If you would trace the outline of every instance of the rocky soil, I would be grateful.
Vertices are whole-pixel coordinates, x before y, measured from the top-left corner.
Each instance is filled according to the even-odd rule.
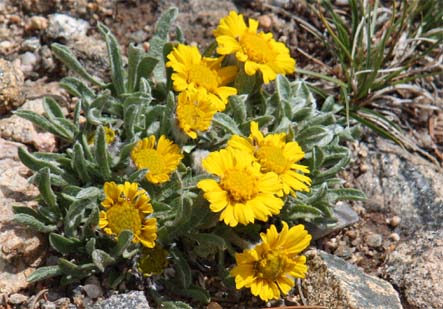
[[[189,43],[207,46],[218,20],[232,10],[237,10],[250,17],[257,18],[264,30],[274,32],[277,38],[287,43],[300,67],[323,71],[323,67],[310,60],[307,54],[333,66],[330,54],[321,43],[304,31],[298,19],[304,19],[321,28],[303,1],[252,1],[248,2],[223,0],[156,1],[130,0],[125,1],[105,0],[0,0],[0,294],[0,308],[111,308],[150,308],[143,292],[120,289],[120,294],[114,295],[96,278],[92,278],[68,292],[41,284],[29,285],[25,278],[38,266],[50,263],[51,256],[46,255],[47,245],[43,238],[12,223],[12,206],[17,205],[33,205],[39,190],[26,182],[31,173],[18,160],[17,149],[24,145],[32,150],[57,151],[57,142],[52,134],[40,132],[29,122],[11,114],[16,109],[29,109],[42,113],[42,97],[48,95],[58,98],[68,110],[73,102],[64,91],[59,88],[57,81],[69,73],[53,56],[49,47],[51,43],[60,42],[68,45],[87,68],[103,79],[108,79],[108,63],[106,59],[106,47],[95,27],[98,21],[107,24],[117,36],[123,47],[132,42],[146,45],[152,33],[155,20],[164,9],[172,5],[179,7],[180,13],[177,22],[182,28]],[[362,203],[336,205],[336,214],[340,219],[339,226],[333,230],[313,230],[316,240],[308,254],[310,271],[308,276],[285,301],[274,305],[319,305],[331,308],[443,308],[443,287],[440,282],[443,264],[443,175],[439,166],[388,141],[375,137],[368,132],[363,139],[351,145],[354,158],[352,167],[343,172],[349,186],[356,186],[367,194],[368,200]],[[436,161],[441,160],[438,155],[443,143],[443,133],[439,135],[439,124],[443,124],[443,105],[441,88],[433,92],[434,100],[428,103],[432,112],[425,121],[410,121],[410,135],[425,145],[432,145]],[[248,301],[241,295],[230,300],[223,298],[223,287],[216,285],[217,292],[208,308],[231,308],[235,305],[241,308],[264,306],[254,299]],[[426,130],[425,124],[433,123],[433,131]],[[336,1],[338,5],[346,1]]]

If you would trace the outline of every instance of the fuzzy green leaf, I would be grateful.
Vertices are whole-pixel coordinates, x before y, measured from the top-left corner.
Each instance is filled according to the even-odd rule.
[[[234,95],[236,96],[230,96],[228,100],[229,100],[229,104],[228,107],[233,110],[232,111],[233,116],[234,120],[238,123],[242,123],[246,121],[247,113],[246,104],[247,96],[245,95],[238,95],[240,96]]]
[[[137,72],[138,84],[138,89],[141,90],[142,88],[142,80],[143,78],[146,82],[149,78],[149,77],[156,67],[159,62],[159,60],[158,59],[151,56],[145,56],[140,62],[138,66]]]
[[[55,56],[61,61],[70,69],[80,75],[81,77],[94,84],[101,87],[105,87],[105,84],[88,73],[86,70],[73,54],[68,47],[58,43],[53,43],[51,46],[52,51],[53,51]]]
[[[162,14],[158,20],[155,27],[155,32],[154,34],[163,40],[167,40],[169,31],[172,24],[178,15],[178,9],[174,7],[171,7]]]
[[[124,125],[126,137],[130,140],[134,137],[135,132],[134,127],[138,119],[138,116],[140,112],[140,108],[138,106],[134,105],[130,105],[125,111],[124,116]]]
[[[112,250],[110,253],[113,256],[117,258],[117,257],[121,256],[126,249],[131,245],[133,237],[133,233],[131,231],[127,230],[123,230],[118,236],[117,244],[116,245]]]
[[[36,113],[32,111],[22,110],[18,110],[14,112],[18,116],[30,121],[42,129],[62,138],[70,142],[73,140],[73,136],[72,132],[67,131],[65,128],[60,126],[49,120],[43,116]]]
[[[50,233],[49,238],[50,245],[56,250],[61,253],[63,254],[67,254],[75,252],[79,252],[81,243],[79,240],[72,238],[68,238],[56,233]]]
[[[213,124],[225,129],[227,131],[232,134],[240,135],[241,136],[242,134],[238,127],[237,122],[228,115],[224,113],[216,113],[213,118]]]
[[[33,216],[27,214],[21,213],[19,213],[14,215],[14,219],[13,220],[18,223],[23,224],[39,232],[46,233],[52,232],[58,228],[54,225],[49,225],[37,219]]]
[[[121,53],[119,45],[117,40],[108,27],[101,23],[98,23],[97,27],[104,37],[107,45],[108,54],[110,62],[111,70],[111,77],[113,85],[117,95],[120,95],[126,92],[124,81],[124,73]]]
[[[64,118],[64,115],[57,101],[50,97],[44,97],[43,102],[43,106],[46,113],[50,119],[53,118]]]
[[[99,249],[95,249],[91,254],[94,265],[101,271],[104,272],[107,266],[111,265],[115,263],[115,259],[107,253],[104,251]]]
[[[56,265],[54,266],[47,266],[41,267],[35,270],[32,274],[27,277],[27,282],[31,283],[51,278],[57,276],[62,275],[63,273],[60,267],[61,266]]]
[[[86,105],[87,106],[95,99],[95,95],[92,89],[88,87],[88,86],[79,79],[74,77],[64,77],[60,82],[60,86],[65,89],[68,93],[72,95],[82,99]]]
[[[96,139],[95,151],[96,161],[98,162],[98,166],[102,176],[105,181],[110,179],[112,174],[110,167],[110,155],[107,149],[107,146],[105,138],[105,134],[104,130],[102,126],[98,126],[96,136],[95,141]]]
[[[87,242],[85,246],[86,252],[89,254],[87,255],[91,255],[94,250],[96,249],[95,244],[96,246],[96,239],[94,238],[90,238]]]
[[[329,190],[328,194],[331,196],[331,200],[333,201],[346,200],[363,200],[367,199],[366,195],[361,191],[357,189],[349,188],[344,188],[340,189],[335,189]]]
[[[34,217],[35,219],[44,223],[51,223],[51,221],[48,221],[48,219],[32,208],[27,206],[13,206],[14,215],[15,214],[25,214]]]
[[[171,248],[170,251],[171,255],[173,258],[176,271],[177,282],[180,284],[181,288],[185,288],[183,289],[189,288],[192,282],[192,278],[191,269],[187,261],[182,253],[176,248]]]
[[[37,183],[41,196],[47,205],[55,209],[57,208],[57,200],[56,196],[51,187],[50,178],[50,171],[48,167],[44,167],[46,168],[43,168],[38,171],[36,179]]]
[[[191,306],[181,301],[164,301],[166,302],[161,302],[161,308],[166,309],[194,309]]]
[[[137,69],[142,58],[145,52],[144,51],[142,47],[137,46],[133,43],[130,43],[128,49],[128,73],[127,86],[128,92],[130,92],[134,91],[137,83],[138,78]]]
[[[305,151],[311,150],[313,146],[325,146],[331,142],[334,137],[333,133],[329,130],[324,127],[320,126],[310,126],[302,130],[296,137],[297,140],[302,146]]]
[[[324,215],[322,211],[316,208],[309,205],[296,205],[292,207],[291,208],[290,213],[288,217],[290,220],[303,219],[309,221],[319,218],[323,217]]]
[[[92,180],[88,171],[88,165],[85,159],[84,155],[83,148],[80,144],[81,143],[76,142],[73,147],[73,155],[71,163],[72,165],[73,170],[75,170],[80,179],[83,183],[88,183]]]

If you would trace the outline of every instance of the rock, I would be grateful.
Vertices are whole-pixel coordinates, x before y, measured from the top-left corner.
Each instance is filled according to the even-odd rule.
[[[342,202],[338,202],[336,206],[334,207],[333,212],[334,216],[338,221],[333,225],[317,225],[311,224],[307,222],[306,226],[313,238],[315,240],[319,239],[329,234],[342,229],[347,226],[357,223],[359,221],[359,217],[357,213],[346,203]]]
[[[86,36],[86,33],[89,28],[89,23],[83,20],[74,18],[68,15],[62,14],[50,14],[48,21],[48,27],[46,32],[48,37],[52,39],[58,39],[62,38],[68,41],[72,40],[76,37]]]
[[[27,287],[28,283],[25,278],[32,273],[41,262],[45,253],[44,250],[44,243],[39,234],[23,226],[14,223],[12,207],[18,205],[31,205],[38,194],[37,188],[29,184],[26,179],[29,175],[28,169],[19,161],[17,151],[20,144],[4,140],[0,138],[0,293],[14,293]]]
[[[412,235],[418,230],[434,230],[443,229],[443,184],[443,173],[434,165],[416,155],[411,154],[389,141],[377,137],[375,145],[369,146],[368,157],[360,159],[368,166],[368,170],[357,178],[356,182],[359,187],[368,197],[365,206],[368,211],[380,212],[401,218],[401,222],[396,222],[401,235]]]
[[[102,296],[103,296],[103,291],[101,286],[100,281],[97,277],[93,276],[91,276],[85,281],[85,285],[83,287],[84,292],[86,293],[88,297],[92,299],[96,299]]]
[[[29,297],[25,295],[19,293],[15,293],[8,296],[8,302],[11,304],[15,305],[19,305],[26,302],[27,301]]]
[[[21,71],[22,69],[23,73],[28,74],[32,73],[35,69],[34,69],[38,62],[38,56],[32,52],[25,52],[24,54],[20,55],[21,65]]]
[[[398,295],[391,284],[386,281],[376,277],[368,275],[355,266],[347,263],[342,259],[323,251],[314,249],[306,252],[309,269],[306,278],[302,284],[305,291],[304,295],[309,305],[322,305],[331,308],[367,309],[376,308],[402,309],[402,306]]]
[[[388,257],[386,263],[382,271],[384,277],[402,290],[404,299],[411,308],[443,308],[443,287],[441,278],[443,271],[443,230],[438,231],[425,231],[419,232],[411,239],[399,243],[397,247]]]
[[[17,65],[0,58],[0,115],[5,113],[20,106],[24,103],[24,97],[22,91],[24,80],[24,76],[23,72],[19,69]]]
[[[15,115],[0,120],[0,137],[6,139],[11,140],[25,144],[33,145],[38,151],[54,151],[56,147],[56,141],[54,135],[50,133],[38,131],[32,122]],[[29,100],[23,105],[21,109],[26,110],[31,110],[40,114],[43,114],[43,98],[33,100]]]
[[[25,39],[22,43],[22,50],[25,51],[29,51],[34,52],[38,50],[41,46],[40,39],[36,37],[30,37],[32,38]]]
[[[381,245],[383,244],[383,239],[382,235],[375,233],[371,233],[367,235],[366,236],[366,244],[371,247],[373,248],[377,248],[382,246]]]
[[[131,291],[131,292],[123,294],[114,295],[107,299],[96,302],[92,309],[124,309],[128,308],[141,309],[149,309],[150,307],[148,302],[143,292],[141,291]]]
[[[29,22],[27,25],[27,29],[32,30],[44,30],[48,28],[48,19],[42,16],[33,16],[29,21]]]

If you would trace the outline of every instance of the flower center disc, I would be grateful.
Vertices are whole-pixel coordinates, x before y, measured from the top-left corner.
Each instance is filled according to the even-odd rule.
[[[247,54],[249,59],[255,62],[263,64],[267,63],[272,60],[273,56],[274,56],[271,47],[268,42],[268,41],[256,34],[246,33],[241,37],[240,42],[243,47],[245,54]]]
[[[236,201],[244,201],[249,200],[254,197],[257,193],[257,178],[252,175],[246,171],[242,170],[230,170],[226,172],[226,173],[221,182],[222,187],[229,192],[230,196]]]
[[[277,147],[269,146],[261,146],[256,154],[262,166],[267,171],[272,171],[278,174],[284,173],[287,169],[287,160],[284,155],[282,149]]]
[[[141,224],[142,218],[141,218],[138,210],[134,208],[127,202],[123,202],[116,205],[112,207],[107,210],[108,227],[117,235],[124,230],[131,230],[134,234],[138,234],[141,229]]]
[[[256,268],[257,270],[257,276],[261,278],[274,280],[278,278],[282,272],[285,263],[284,259],[281,258],[278,253],[268,253],[264,258],[257,262]]]
[[[148,173],[157,174],[161,173],[162,172],[165,165],[165,163],[163,157],[159,154],[157,150],[151,149],[146,149],[141,152],[141,153],[137,158],[137,159],[140,163],[140,164],[148,169]]]
[[[201,87],[211,91],[218,87],[218,81],[216,73],[214,72],[206,66],[201,64],[195,64],[190,68],[188,78],[188,83],[194,83],[197,88]]]

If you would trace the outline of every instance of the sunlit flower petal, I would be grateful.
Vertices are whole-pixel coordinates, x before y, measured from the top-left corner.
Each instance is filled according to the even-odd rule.
[[[281,232],[278,234],[276,227],[272,224],[266,233],[261,233],[262,242],[258,244],[252,249],[247,249],[242,252],[235,255],[236,265],[230,272],[235,279],[237,290],[244,287],[250,288],[253,295],[258,296],[263,300],[267,301],[280,298],[281,294],[285,295],[291,290],[294,285],[294,278],[304,278],[307,271],[306,257],[298,255],[300,247],[304,249],[309,245],[311,237],[301,224],[290,228],[286,223],[282,222],[283,227]]]

